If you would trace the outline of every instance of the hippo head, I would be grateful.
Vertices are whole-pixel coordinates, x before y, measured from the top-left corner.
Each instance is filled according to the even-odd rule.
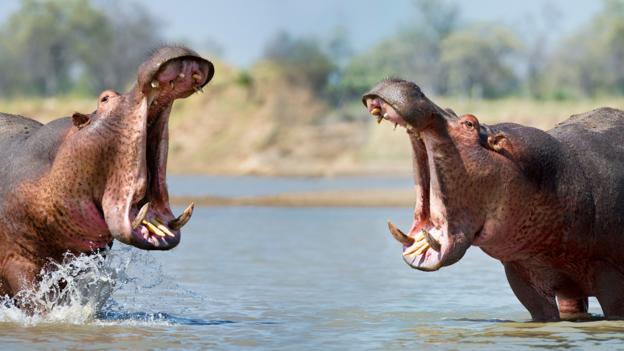
[[[187,48],[179,47],[164,47],[155,51],[139,68],[136,84],[129,92],[122,94],[112,91],[101,92],[96,110],[90,114],[75,113],[72,118],[73,124],[59,148],[51,173],[57,175],[54,187],[67,188],[64,195],[73,199],[84,199],[81,204],[71,204],[69,210],[87,224],[72,225],[72,232],[83,233],[96,247],[103,241],[116,239],[124,243],[148,250],[167,250],[176,246],[180,239],[180,229],[190,218],[193,208],[192,204],[179,216],[174,216],[170,208],[166,183],[166,167],[168,151],[168,121],[174,99],[187,97],[199,90],[212,79],[214,72],[213,64]]]
[[[389,229],[393,236],[403,244],[403,258],[411,267],[426,271],[433,271],[456,262],[464,255],[469,246],[478,243],[484,227],[490,224],[501,212],[500,203],[492,199],[504,196],[506,181],[513,181],[513,166],[504,156],[510,145],[504,134],[493,135],[487,127],[480,124],[476,117],[469,115],[458,117],[451,111],[440,108],[427,98],[416,84],[400,79],[388,79],[380,82],[363,96],[363,103],[379,123],[384,120],[405,128],[410,139],[413,151],[413,166],[415,182],[416,201],[413,224],[406,235],[389,221]]]

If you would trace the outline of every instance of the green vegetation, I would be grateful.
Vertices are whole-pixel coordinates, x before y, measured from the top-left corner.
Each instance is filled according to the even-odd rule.
[[[134,5],[119,1],[107,2],[110,7],[118,9],[113,13],[94,7],[89,0],[65,0],[61,1],[41,0],[23,0],[21,8],[11,16],[0,28],[0,94],[6,96],[26,95],[35,96],[50,96],[62,94],[97,95],[102,90],[108,88],[122,89],[129,82],[127,78],[135,75],[137,65],[144,59],[146,53],[157,45],[160,39],[155,21],[140,8]]]
[[[393,35],[374,45],[367,51],[354,55],[349,42],[349,34],[347,28],[339,27],[326,38],[295,37],[285,32],[278,33],[266,43],[263,56],[257,64],[270,63],[293,84],[307,87],[317,96],[334,108],[356,99],[376,81],[391,76],[398,76],[417,82],[429,95],[493,99],[512,96],[545,99],[569,99],[624,95],[624,0],[603,0],[603,8],[582,28],[566,37],[549,40],[549,29],[556,20],[555,15],[546,16],[530,27],[536,32],[529,36],[519,28],[500,23],[471,22],[463,19],[456,3],[448,0],[414,0],[414,11],[411,19]],[[23,0],[21,6],[0,28],[0,96],[50,96],[60,94],[96,95],[103,89],[110,88],[121,90],[130,83],[135,69],[149,50],[163,41],[158,30],[158,20],[134,3],[117,1],[103,3],[86,0]],[[222,52],[218,43],[206,37],[204,48],[212,53]],[[239,84],[251,84],[256,77],[240,75]]]
[[[485,123],[511,121],[547,129],[571,115],[602,106],[623,107],[624,101],[624,0],[604,0],[603,10],[577,32],[553,42],[547,33],[551,21],[547,17],[534,39],[505,24],[466,22],[452,1],[414,0],[414,18],[395,34],[374,45],[367,51],[354,55],[347,30],[339,27],[326,38],[297,37],[282,32],[266,43],[262,59],[244,70],[233,67],[210,54],[218,72],[203,94],[176,103],[172,116],[169,166],[174,173],[187,173],[325,175],[355,173],[409,174],[410,170],[408,138],[387,123],[377,126],[362,106],[360,96],[379,80],[393,75],[416,81],[440,106],[453,108],[458,114],[472,113]],[[132,3],[117,1],[112,7],[127,9],[122,11],[105,11],[101,2],[85,0],[24,0],[21,7],[0,28],[0,111],[36,117],[41,121],[93,110],[96,104],[95,96],[104,89],[124,90],[136,78],[136,69],[148,51],[162,41],[156,20]],[[204,50],[214,54],[222,51],[214,40],[206,37]]]
[[[522,37],[521,33],[509,26],[495,23],[466,23],[461,21],[457,8],[449,1],[420,0],[415,2],[417,13],[414,23],[364,53],[353,58],[346,68],[344,77],[340,84],[344,93],[354,98],[358,96],[375,82],[389,76],[397,76],[412,80],[434,95],[484,98],[488,99],[512,96],[524,96],[545,99],[565,99],[620,95],[624,94],[624,0],[604,0],[602,9],[590,22],[571,35],[548,47],[544,41],[548,33],[537,33],[538,38],[532,40]],[[544,25],[547,29],[550,23]]]

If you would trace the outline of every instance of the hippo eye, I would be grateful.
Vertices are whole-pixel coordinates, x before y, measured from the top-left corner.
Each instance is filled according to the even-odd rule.
[[[464,125],[469,129],[473,129],[474,128],[474,124],[470,121],[464,121]]]

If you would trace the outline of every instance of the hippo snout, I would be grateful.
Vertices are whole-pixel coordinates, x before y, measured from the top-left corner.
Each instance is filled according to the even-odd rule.
[[[147,94],[154,90],[166,87],[173,88],[177,86],[176,93],[188,93],[188,95],[177,95],[172,97],[176,98],[181,97],[185,97],[202,88],[214,77],[214,68],[213,64],[192,50],[181,47],[164,47],[157,50],[140,66],[137,81],[138,86],[143,93]]]

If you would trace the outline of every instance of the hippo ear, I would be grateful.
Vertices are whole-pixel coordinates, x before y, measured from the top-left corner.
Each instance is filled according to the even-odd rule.
[[[513,149],[512,145],[509,139],[502,133],[498,133],[493,135],[488,136],[487,141],[488,147],[493,150],[499,153],[503,153],[510,154],[512,153]]]
[[[77,112],[72,115],[72,119],[74,126],[75,126],[79,129],[81,129],[90,123],[90,116]]]

